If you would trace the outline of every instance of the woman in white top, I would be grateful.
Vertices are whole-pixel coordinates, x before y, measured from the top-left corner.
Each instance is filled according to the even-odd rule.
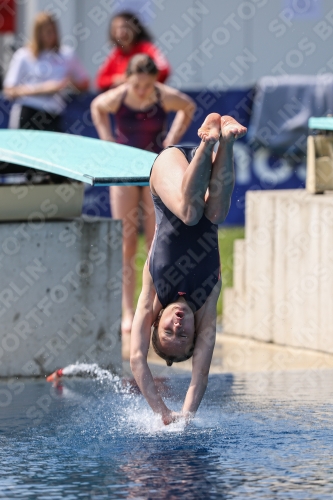
[[[33,29],[33,35],[30,43],[16,52],[12,58],[8,72],[4,81],[4,92],[7,97],[14,100],[21,106],[19,128],[23,128],[61,132],[61,116],[66,106],[66,98],[69,92],[79,92],[87,90],[89,85],[89,79],[87,73],[73,52],[69,47],[60,47],[57,25],[51,14],[42,11],[36,16]]]

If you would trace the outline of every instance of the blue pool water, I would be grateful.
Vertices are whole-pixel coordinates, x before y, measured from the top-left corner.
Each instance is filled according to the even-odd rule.
[[[212,375],[204,401],[195,419],[186,429],[179,423],[164,428],[132,385],[126,381],[67,379],[58,388],[39,380],[13,380],[0,382],[0,498],[13,499],[119,499],[123,498],[144,499],[313,499],[333,499],[333,371],[308,371],[304,372],[247,375],[234,377],[230,375]],[[179,409],[189,381],[187,374],[159,381],[160,389],[173,409]]]

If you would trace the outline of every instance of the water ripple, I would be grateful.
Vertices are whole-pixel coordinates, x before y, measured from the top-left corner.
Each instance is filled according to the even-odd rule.
[[[104,376],[95,380],[68,379],[55,388],[41,381],[22,381],[21,390],[13,389],[10,404],[2,406],[0,422],[0,498],[13,499],[68,500],[80,498],[103,499],[171,499],[180,497],[187,499],[331,499],[333,495],[332,435],[333,417],[332,403],[333,380],[331,371],[312,372],[310,385],[308,373],[285,373],[266,375],[265,383],[255,374],[236,378],[224,375],[214,375],[211,379],[204,401],[194,421],[187,427],[180,423],[165,427],[151,411],[130,382],[112,379]],[[158,382],[172,409],[179,410],[189,381],[185,376]],[[8,390],[8,383],[0,383],[0,390]]]

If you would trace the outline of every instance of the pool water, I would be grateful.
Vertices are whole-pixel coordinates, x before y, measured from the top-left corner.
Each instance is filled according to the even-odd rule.
[[[307,499],[333,499],[333,372],[329,370],[303,372],[289,372],[250,374],[241,376],[211,375],[207,392],[195,420],[187,427],[179,423],[164,427],[130,381],[104,378],[91,380],[75,378],[64,380],[57,387],[40,380],[13,380],[0,382],[0,498],[13,499],[142,499]],[[158,380],[159,389],[173,409],[180,409],[190,378],[186,374]]]

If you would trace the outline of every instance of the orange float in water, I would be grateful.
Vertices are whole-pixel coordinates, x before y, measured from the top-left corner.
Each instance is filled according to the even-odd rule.
[[[62,377],[63,373],[63,369],[58,369],[47,377],[46,380],[47,382],[51,382],[55,381],[60,378]]]

